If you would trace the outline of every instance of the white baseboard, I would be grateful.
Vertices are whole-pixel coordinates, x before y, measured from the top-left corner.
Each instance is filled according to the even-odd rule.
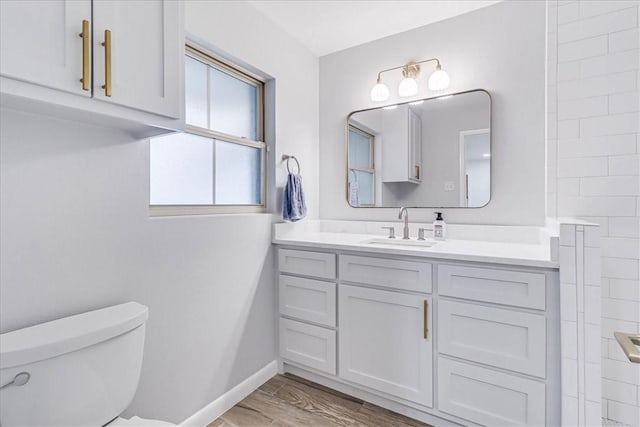
[[[268,380],[277,374],[278,370],[277,362],[274,360],[265,366],[245,380],[182,422],[178,426],[200,427],[204,427],[219,417],[254,391]]]

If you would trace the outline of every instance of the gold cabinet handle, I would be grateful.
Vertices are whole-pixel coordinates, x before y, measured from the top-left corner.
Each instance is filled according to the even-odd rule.
[[[424,339],[428,339],[428,334],[429,330],[428,325],[428,300],[424,300],[424,307],[423,311],[424,315],[423,324],[423,335]]]
[[[112,88],[111,61],[112,55],[111,30],[105,30],[104,35],[104,41],[101,45],[105,47],[105,84],[101,86],[105,91],[105,95],[110,98],[112,94]]]
[[[469,196],[469,175],[467,174],[465,174],[465,197],[468,202]]]
[[[90,91],[90,41],[89,20],[82,20],[82,31],[79,35],[82,39],[82,77],[80,80],[82,83],[82,89],[86,91]]]
[[[415,177],[418,181],[420,178],[420,167],[419,165],[415,165]]]

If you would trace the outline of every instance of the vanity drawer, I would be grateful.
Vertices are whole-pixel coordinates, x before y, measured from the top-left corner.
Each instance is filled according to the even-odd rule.
[[[339,264],[339,272],[341,280],[357,283],[376,285],[395,289],[427,293],[432,292],[432,266],[430,263],[410,261],[404,261],[380,258],[345,255],[340,255]]]
[[[280,342],[280,354],[283,358],[335,376],[336,372],[336,331],[287,319],[280,318],[279,340]]]
[[[336,255],[332,253],[327,253],[304,251],[284,249],[279,249],[279,270],[282,272],[328,279],[336,279]]]
[[[279,275],[279,309],[281,314],[299,319],[332,327],[336,327],[336,284],[334,283],[296,277],[292,276]]]
[[[440,300],[438,304],[438,352],[477,362],[543,378],[546,376],[546,318],[541,315],[452,301]]]
[[[495,303],[544,310],[545,306],[546,279],[544,273],[502,270],[451,265],[438,265],[438,290],[441,295],[445,295],[462,298]]]
[[[545,387],[543,383],[440,357],[438,361],[438,410],[486,426],[546,426],[545,413]]]

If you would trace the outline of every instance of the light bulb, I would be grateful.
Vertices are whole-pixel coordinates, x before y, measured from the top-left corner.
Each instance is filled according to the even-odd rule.
[[[428,80],[428,86],[429,90],[433,91],[437,91],[447,89],[450,83],[450,79],[447,73],[443,70],[439,64],[438,64],[435,71],[431,75]]]
[[[378,78],[376,85],[371,89],[370,96],[371,100],[375,102],[379,102],[387,100],[389,96],[389,90],[387,86]]]
[[[398,92],[399,96],[404,97],[408,97],[416,95],[418,92],[418,86],[417,82],[414,78],[408,77],[403,78],[398,87]]]

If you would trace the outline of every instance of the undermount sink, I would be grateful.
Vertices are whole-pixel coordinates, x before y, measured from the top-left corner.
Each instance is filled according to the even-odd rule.
[[[405,247],[418,247],[429,248],[439,243],[433,240],[416,240],[412,239],[408,240],[396,238],[395,239],[383,238],[374,238],[367,240],[363,241],[362,243],[374,245],[398,246]]]

